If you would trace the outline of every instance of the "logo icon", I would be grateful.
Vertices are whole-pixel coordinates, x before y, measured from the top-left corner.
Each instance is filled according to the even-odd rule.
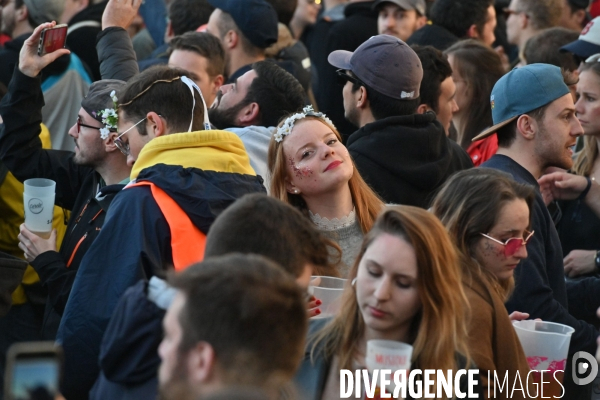
[[[572,375],[574,383],[578,385],[586,385],[592,382],[596,377],[598,373],[598,364],[595,358],[591,354],[581,351],[574,354],[572,358]],[[587,373],[589,374],[587,376],[582,378],[581,376]]]
[[[590,21],[585,27],[582,31],[580,35],[583,36],[585,36],[587,34],[594,24],[594,21]]]
[[[494,109],[495,105],[495,99],[494,97],[496,96],[492,95],[490,99],[491,107],[492,111]]]
[[[31,198],[28,203],[28,207],[31,212],[35,214],[40,214],[43,210],[43,201],[37,198]]]

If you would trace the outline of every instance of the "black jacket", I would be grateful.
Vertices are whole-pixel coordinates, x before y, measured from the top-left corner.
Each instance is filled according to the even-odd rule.
[[[0,82],[8,87],[14,72],[18,64],[20,51],[26,39],[30,36],[32,32],[30,32],[19,36],[10,41],[5,43],[4,48],[0,52]],[[42,82],[51,75],[58,75],[64,72],[68,67],[70,63],[70,55],[63,55],[43,69],[41,73],[41,78]]]
[[[469,156],[458,144],[446,137],[445,132],[434,113],[430,113],[387,118],[367,124],[349,137],[347,147],[362,177],[381,198],[387,203],[410,205],[428,208],[431,200],[436,191],[452,173],[474,166]]]
[[[84,63],[88,67],[94,82],[101,79],[98,56],[95,48],[96,36],[102,31],[101,22],[103,13],[108,1],[103,1],[97,4],[92,4],[72,17],[69,23],[69,30],[66,41],[67,47],[77,55]]]
[[[336,68],[330,65],[326,60],[329,54],[335,50],[355,51],[360,45],[371,37],[377,35],[377,21],[378,13],[372,10],[372,1],[364,2],[348,3],[344,11],[345,19],[332,26],[325,40],[326,42],[325,60],[323,64],[316,62],[319,82],[315,95],[318,107],[323,112],[331,119],[342,135],[345,138],[357,128],[345,119],[342,92],[342,87],[337,83]],[[324,68],[319,69],[321,64]]]
[[[459,38],[445,28],[439,25],[427,24],[412,34],[407,41],[407,44],[425,46],[430,45],[441,51],[443,51],[455,43],[459,41]]]
[[[115,192],[119,191],[122,185],[116,185],[104,188],[107,195],[101,202],[95,199],[101,185],[100,176],[92,168],[78,165],[74,160],[74,153],[65,151],[43,149],[39,137],[41,118],[41,112],[44,102],[39,78],[28,78],[15,67],[14,76],[9,86],[9,91],[0,104],[0,113],[3,117],[4,124],[0,126],[0,158],[17,179],[21,181],[36,177],[51,179],[56,182],[56,205],[72,212],[72,217],[68,222],[67,233],[64,238],[59,252],[50,251],[41,254],[31,263],[40,277],[41,282],[48,289],[49,297],[43,331],[44,337],[51,340],[55,337],[59,319],[66,304],[75,275],[82,258],[98,234],[103,224],[107,208]]]

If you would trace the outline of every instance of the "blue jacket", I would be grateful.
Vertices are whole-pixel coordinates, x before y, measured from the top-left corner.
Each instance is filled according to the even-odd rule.
[[[160,360],[157,349],[162,339],[162,321],[166,312],[147,298],[147,282],[140,281],[128,289],[121,298],[110,321],[103,338],[100,353],[100,362],[101,370],[100,375],[90,394],[90,399],[128,399],[132,400],[156,398],[158,385],[157,372],[160,365]]]
[[[60,325],[57,340],[63,345],[65,364],[62,392],[67,399],[86,399],[99,373],[98,360],[101,340],[119,299],[126,289],[142,279],[148,279],[152,276],[164,277],[172,262],[171,244],[169,227],[148,187],[133,187],[125,189],[115,197],[108,212],[102,231],[82,261]],[[205,234],[218,214],[244,194],[265,191],[260,177],[256,176],[250,165],[247,154],[240,139],[233,133],[215,130],[173,134],[155,138],[143,148],[133,168],[131,178],[140,181],[150,181],[163,190],[186,212],[195,226]]]

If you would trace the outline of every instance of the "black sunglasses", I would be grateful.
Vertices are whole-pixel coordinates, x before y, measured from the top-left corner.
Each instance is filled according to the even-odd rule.
[[[361,82],[357,79],[353,77],[346,73],[344,69],[339,69],[336,71],[337,77],[337,83],[343,86],[349,81],[353,83],[354,84],[361,84]]]

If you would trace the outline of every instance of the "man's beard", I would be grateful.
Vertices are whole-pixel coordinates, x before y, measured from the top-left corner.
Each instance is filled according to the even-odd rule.
[[[227,109],[222,109],[218,108],[218,105],[220,105],[220,95],[217,100],[218,100],[217,107],[215,107],[208,110],[210,122],[218,129],[225,129],[231,127],[238,127],[242,126],[237,122],[237,117],[240,111],[247,105],[245,102],[241,102]]]

